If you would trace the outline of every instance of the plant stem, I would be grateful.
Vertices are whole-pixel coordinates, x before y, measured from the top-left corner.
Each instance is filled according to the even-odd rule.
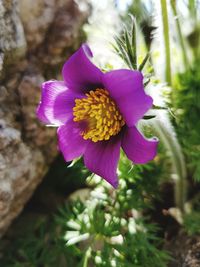
[[[189,0],[188,3],[188,7],[191,14],[191,16],[194,20],[195,22],[195,26],[197,26],[198,21],[197,16],[198,4],[196,0]]]
[[[91,247],[90,247],[86,250],[83,264],[83,267],[87,267],[88,265],[89,258],[91,257]]]
[[[185,164],[184,157],[182,153],[181,148],[175,134],[173,127],[170,122],[165,111],[159,111],[157,114],[157,119],[153,120],[150,122],[153,127],[165,146],[170,155],[173,169],[173,174],[175,182],[175,191],[174,189],[175,202],[176,206],[184,213],[184,205],[186,201],[187,186],[186,181],[186,169]]]
[[[176,21],[176,25],[178,33],[178,35],[182,51],[182,54],[184,63],[186,70],[188,67],[188,60],[186,52],[185,45],[181,29],[178,16],[177,12],[176,1],[177,0],[172,0],[170,1],[174,16]]]
[[[184,206],[186,199],[186,191],[187,187],[186,182],[186,170],[183,153],[182,152],[181,147],[175,135],[174,129],[170,123],[168,128],[165,123],[161,123],[162,119],[154,125],[163,142],[170,153],[172,160],[172,164],[175,175],[175,202],[177,207],[184,213]],[[161,2],[163,29],[165,48],[165,59],[166,63],[165,74],[165,78],[169,86],[173,85],[172,84],[171,73],[171,64],[170,49],[169,28],[167,6],[166,0],[160,0]]]
[[[165,65],[166,63],[165,72],[165,78],[169,86],[171,85],[171,65],[170,48],[169,30],[168,18],[167,7],[166,0],[160,0],[161,2],[162,17],[163,27],[163,31],[165,47]]]

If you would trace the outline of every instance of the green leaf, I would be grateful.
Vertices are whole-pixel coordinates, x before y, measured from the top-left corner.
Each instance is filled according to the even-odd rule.
[[[144,82],[144,87],[145,87],[149,84],[150,80],[149,78],[148,80]]]
[[[132,66],[127,52],[126,49],[124,42],[118,37],[116,37],[115,40],[117,44],[117,46],[118,46],[116,51],[119,51],[117,52],[118,54],[124,61],[131,70],[132,68]]]
[[[137,65],[136,67],[134,60],[134,54],[133,56],[132,51],[133,53],[130,41],[130,36],[129,38],[128,30],[125,28],[124,34],[126,47],[128,56],[129,56],[129,59],[132,66],[132,69],[136,69]]]
[[[152,119],[156,117],[155,115],[146,115],[142,118],[145,120],[147,120]]]
[[[162,110],[168,110],[168,108],[159,106],[153,105],[153,109]]]
[[[150,56],[150,55],[151,54],[147,53],[141,64],[139,66],[138,70],[141,71],[142,71],[144,67]]]
[[[133,58],[133,64],[135,65],[135,69],[137,69],[137,35],[136,20],[133,15],[128,15],[131,17],[132,23],[131,37],[132,41]]]

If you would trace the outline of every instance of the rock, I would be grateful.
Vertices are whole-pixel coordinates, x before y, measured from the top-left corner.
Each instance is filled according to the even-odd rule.
[[[183,267],[199,267],[200,265],[200,242],[198,242],[192,246],[187,253],[183,264]]]
[[[25,55],[26,49],[26,44],[23,27],[18,13],[18,7],[17,2],[13,0],[9,0],[5,1],[1,0],[0,3],[0,53],[0,74],[1,76],[3,70],[6,71],[5,67],[6,65],[17,61],[17,59]]]
[[[56,9],[56,5],[55,0],[20,0],[19,3],[19,7],[21,19],[24,26],[25,35],[27,40],[28,48],[30,51],[34,49],[39,45],[41,45],[44,41],[49,27],[53,22],[55,15]]]
[[[40,97],[40,86],[43,81],[49,79],[55,79],[59,78],[61,66],[67,58],[80,44],[83,40],[82,26],[86,21],[89,14],[89,8],[86,1],[82,1],[87,8],[81,11],[74,0],[6,0],[0,0],[0,73],[1,77],[0,90],[0,236],[4,233],[15,217],[19,214],[39,183],[41,182],[50,164],[58,153],[56,142],[56,129],[51,127],[46,127],[40,123],[36,117],[35,113]]]
[[[171,257],[171,261],[169,262],[168,267],[199,267],[200,265],[200,237],[198,234],[194,235],[189,235],[182,229],[181,229],[169,239],[165,239],[164,249],[168,251],[169,252]]]

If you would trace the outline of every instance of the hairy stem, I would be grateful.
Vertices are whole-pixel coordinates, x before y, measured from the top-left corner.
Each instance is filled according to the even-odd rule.
[[[173,176],[175,183],[175,203],[178,208],[183,212],[184,212],[184,205],[186,201],[187,188],[186,179],[186,169],[184,159],[184,157],[182,153],[181,148],[175,134],[173,127],[170,122],[167,116],[168,115],[159,116],[158,114],[157,118],[159,119],[152,120],[151,124],[154,128],[156,132],[165,146],[167,150],[170,155],[171,160],[173,169]],[[165,110],[164,112],[163,110],[162,114],[166,114]]]
[[[167,7],[166,0],[160,0],[161,2],[162,19],[163,25],[163,31],[165,47],[165,65],[166,63],[165,72],[165,78],[169,86],[170,84],[171,86],[171,65],[170,48],[169,30],[168,18]]]
[[[172,0],[170,1],[174,16],[176,21],[176,25],[178,33],[178,36],[182,51],[183,61],[186,69],[187,69],[189,65],[188,64],[188,60],[186,52],[185,45],[181,29],[178,16],[177,12],[176,1],[177,0]]]

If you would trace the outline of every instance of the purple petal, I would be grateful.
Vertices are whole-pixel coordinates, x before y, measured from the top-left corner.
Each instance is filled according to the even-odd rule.
[[[143,116],[152,105],[153,101],[151,97],[145,94],[143,86],[143,78],[142,74],[138,71],[127,70],[123,69],[124,70],[117,70],[111,71],[103,75],[103,83],[106,89],[109,91],[110,95],[116,103],[127,125],[130,127],[136,124],[138,120],[142,118]]]
[[[132,128],[127,127],[125,130],[124,135],[122,141],[122,147],[127,156],[133,163],[140,164],[144,164],[151,160],[153,160],[157,153],[158,139],[154,137],[150,139],[146,139],[137,129],[136,127],[130,127]]]
[[[121,136],[119,135],[114,137],[113,137],[108,141],[100,141],[95,143],[93,142],[89,142],[86,150],[84,154],[84,162],[86,166],[89,170],[102,177],[103,178],[115,188],[118,186],[118,178],[116,173],[117,165],[119,160],[120,152],[121,140]]]
[[[67,88],[64,82],[51,80],[46,82],[42,84],[42,92],[41,101],[37,109],[37,115],[39,119],[45,123],[49,124],[62,125],[66,123],[66,121],[72,118],[72,109],[75,105],[74,100],[77,98],[82,98],[85,96],[80,94],[75,93]]]
[[[59,127],[57,131],[59,148],[63,155],[66,161],[70,161],[78,157],[82,156],[85,151],[88,142],[81,137],[80,133],[80,129],[79,124],[71,120],[66,123],[66,124]]]
[[[98,88],[98,87],[102,88],[102,84],[101,82],[102,76],[102,72],[89,60],[93,56],[91,51],[89,47],[85,44],[83,44],[66,62],[63,67],[62,71],[62,75],[64,80],[69,88],[72,90],[79,92],[86,92],[92,89]]]

